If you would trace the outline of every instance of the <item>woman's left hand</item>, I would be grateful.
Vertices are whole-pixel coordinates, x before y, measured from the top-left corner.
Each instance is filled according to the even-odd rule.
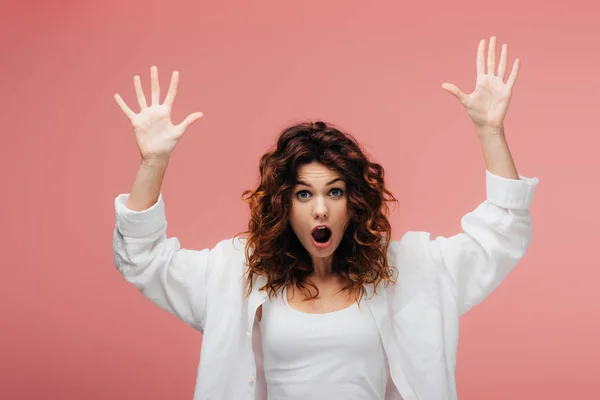
[[[480,41],[477,53],[477,77],[475,90],[469,94],[464,93],[454,85],[449,83],[443,83],[442,88],[457,97],[464,106],[479,132],[503,130],[503,125],[511,97],[513,87],[517,78],[519,67],[519,59],[516,59],[506,83],[504,82],[507,60],[507,44],[502,45],[501,55],[497,72],[495,68],[496,44],[496,37],[490,37],[487,61],[487,73],[484,68],[485,39]]]

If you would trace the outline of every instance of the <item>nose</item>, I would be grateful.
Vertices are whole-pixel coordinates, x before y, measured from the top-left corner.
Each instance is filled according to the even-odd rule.
[[[313,211],[313,217],[316,219],[326,219],[328,215],[328,210],[324,200],[319,198],[315,201]]]

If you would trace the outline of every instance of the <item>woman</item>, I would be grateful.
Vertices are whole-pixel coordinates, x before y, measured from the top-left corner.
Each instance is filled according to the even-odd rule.
[[[182,249],[177,239],[166,235],[165,207],[160,189],[171,153],[187,128],[203,114],[193,113],[177,126],[169,118],[179,78],[175,71],[164,104],[160,104],[157,68],[151,68],[152,105],[148,107],[138,76],[134,80],[140,111],[137,115],[115,94],[117,103],[132,123],[142,162],[131,191],[115,198],[116,220],[114,235],[115,264],[121,273],[149,299],[203,333],[202,353],[194,399],[456,399],[455,372],[459,317],[484,299],[523,257],[531,239],[530,205],[538,180],[518,175],[504,136],[503,123],[518,70],[518,59],[505,83],[507,48],[503,45],[497,74],[495,70],[495,37],[490,38],[486,72],[484,66],[485,40],[480,42],[477,54],[477,80],[475,92],[466,95],[453,85],[444,83],[443,88],[459,99],[473,121],[481,143],[486,164],[487,199],[460,220],[464,231],[454,236],[433,238],[427,232],[407,232],[399,241],[392,241],[386,203],[396,199],[385,187],[383,167],[368,160],[352,137],[322,122],[298,124],[283,131],[275,148],[260,159],[260,186],[244,193],[252,214],[245,236],[221,241],[213,249],[195,250]]]

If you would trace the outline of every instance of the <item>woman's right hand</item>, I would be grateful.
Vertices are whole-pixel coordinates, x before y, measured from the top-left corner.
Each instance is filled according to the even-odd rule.
[[[160,92],[157,67],[151,66],[151,106],[147,105],[139,76],[134,76],[134,85],[140,110],[138,114],[134,113],[117,93],[114,98],[127,118],[131,121],[137,145],[143,161],[148,162],[167,162],[173,150],[189,126],[204,115],[200,112],[192,113],[178,125],[173,125],[171,118],[172,106],[176,97],[179,75],[177,71],[173,72],[168,93],[163,104],[159,104]]]

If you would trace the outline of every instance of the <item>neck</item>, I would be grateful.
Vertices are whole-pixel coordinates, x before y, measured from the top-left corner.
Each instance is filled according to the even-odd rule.
[[[313,264],[314,272],[312,273],[312,277],[318,279],[323,280],[329,278],[334,275],[332,267],[332,261],[333,257],[329,257],[327,258],[313,259]]]

